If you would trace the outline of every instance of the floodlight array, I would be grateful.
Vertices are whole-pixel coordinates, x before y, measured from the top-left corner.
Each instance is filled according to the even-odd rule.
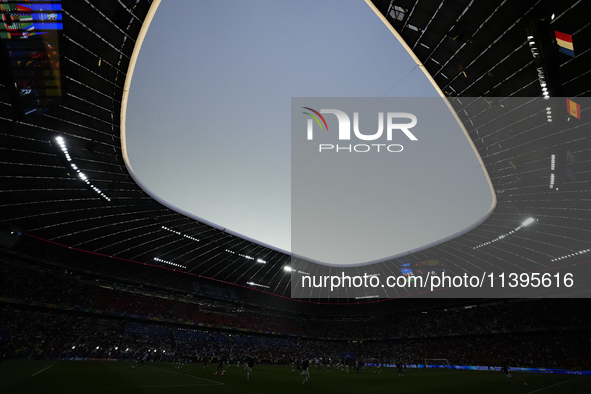
[[[238,254],[239,256],[244,258],[248,260],[256,260],[257,263],[266,264],[267,262],[267,261],[260,258],[255,258],[249,255],[242,254],[240,253],[236,253],[236,252],[229,249],[226,249],[225,251],[232,254]]]
[[[505,234],[503,234],[492,240],[481,244],[476,246],[472,248],[474,250],[501,240],[509,236],[522,229],[523,228],[528,226],[536,221],[536,219],[529,217],[531,218],[529,218],[522,222],[522,224],[513,230]]]
[[[285,266],[283,267],[284,271],[289,272],[296,272],[303,275],[310,275],[309,273],[299,270],[292,269],[291,266]],[[368,277],[380,275],[378,274],[374,274],[372,275],[368,275]]]
[[[180,232],[173,229],[169,228],[165,226],[161,226],[162,229],[173,233],[179,235],[196,242],[200,241],[200,240],[194,237]]]
[[[591,249],[585,249],[587,250],[582,250],[577,252],[562,256],[555,258],[551,260],[552,262],[562,260],[579,255],[580,255],[591,252]]]
[[[247,282],[248,285],[256,287],[269,288],[270,288],[269,286],[260,284],[253,282]]]
[[[187,267],[182,265],[165,260],[161,259],[157,257],[154,257],[154,261],[155,261],[166,264],[181,268],[187,268]]]
[[[108,201],[112,200],[107,196],[98,188],[91,183],[88,179],[86,175],[82,172],[80,170],[76,165],[76,164],[72,162],[72,159],[65,144],[64,139],[60,136],[56,138],[56,141],[63,152],[66,159],[69,163],[71,167],[77,174],[80,179],[84,182],[94,191]]]
[[[555,156],[553,153],[551,156],[551,161],[550,168],[552,172],[551,171],[550,178],[550,182],[549,186],[552,190],[554,188],[555,182],[555,175],[553,171],[555,171]]]

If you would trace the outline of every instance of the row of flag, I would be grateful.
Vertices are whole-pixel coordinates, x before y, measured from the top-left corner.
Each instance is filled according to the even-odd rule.
[[[559,52],[560,52],[572,57],[575,57],[572,36],[568,34],[556,31],[555,32],[556,41],[557,43]],[[581,119],[581,112],[580,105],[571,100],[567,98],[566,101],[566,107],[568,114],[577,118],[577,119]]]

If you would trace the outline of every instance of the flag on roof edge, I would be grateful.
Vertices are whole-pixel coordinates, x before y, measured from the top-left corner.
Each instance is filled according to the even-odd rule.
[[[563,53],[572,57],[575,57],[573,44],[572,40],[572,36],[567,34],[556,31],[555,32],[556,40],[559,47],[559,52]]]

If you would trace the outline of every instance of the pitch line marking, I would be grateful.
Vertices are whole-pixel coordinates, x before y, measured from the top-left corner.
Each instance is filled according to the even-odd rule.
[[[52,367],[53,365],[53,364],[49,366],[31,375],[31,376],[35,376],[48,369]]]
[[[537,390],[526,393],[527,394],[531,394],[536,393],[549,388],[566,383],[580,378],[583,376],[578,376],[578,377],[554,384]]]

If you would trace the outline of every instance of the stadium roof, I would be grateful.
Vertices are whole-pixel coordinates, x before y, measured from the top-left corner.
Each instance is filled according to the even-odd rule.
[[[412,262],[444,258],[450,272],[479,274],[487,270],[523,272],[547,269],[590,260],[588,254],[578,253],[591,248],[591,208],[589,198],[591,174],[589,122],[585,117],[591,88],[591,42],[588,1],[549,2],[532,0],[497,0],[491,1],[447,0],[443,1],[374,1],[375,6],[406,42],[451,101],[479,151],[493,183],[498,201],[495,211],[481,226],[458,238],[406,257]],[[63,103],[43,114],[19,120],[14,115],[9,86],[0,85],[0,178],[0,220],[33,235],[59,244],[139,262],[165,266],[239,285],[263,283],[271,293],[290,297],[289,256],[192,220],[155,202],[132,180],[123,161],[120,138],[121,106],[130,60],[152,2],[147,0],[91,1],[63,0],[63,35],[60,46],[65,93]],[[546,19],[551,29],[571,34],[575,43],[575,58],[556,54],[560,96],[581,101],[581,119],[572,119],[568,127],[552,126],[538,104],[542,96],[539,74],[528,40],[527,26],[534,19]],[[575,158],[574,176],[561,179],[559,190],[549,188],[551,155],[559,162],[568,150]],[[387,262],[372,266],[372,271],[392,274]],[[533,225],[511,234],[530,216],[538,221]],[[507,126],[520,121],[518,134]],[[57,140],[60,135],[71,161]],[[72,164],[86,176],[82,179]]]

